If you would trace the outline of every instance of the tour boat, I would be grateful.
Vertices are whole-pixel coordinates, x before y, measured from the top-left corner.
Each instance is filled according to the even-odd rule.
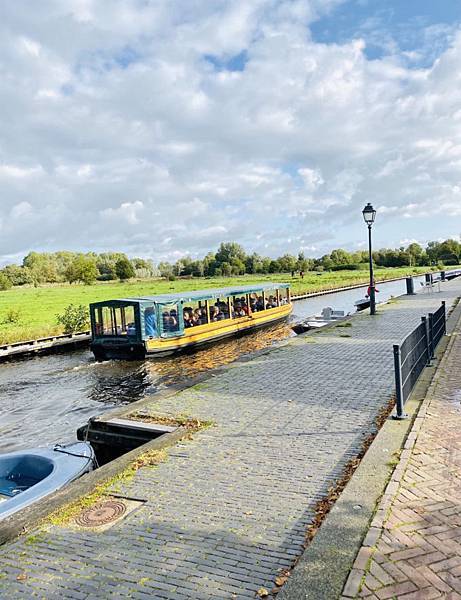
[[[60,489],[67,484],[93,469],[95,461],[94,451],[88,442],[78,442],[67,445],[57,445],[52,448],[37,448],[13,452],[0,455],[0,520],[4,519],[39,500]]]
[[[289,284],[281,283],[263,283],[250,286],[240,286],[126,299],[121,299],[94,303],[90,305],[92,336],[91,348],[97,360],[112,359],[140,359],[167,355],[193,348],[227,337],[268,325],[289,316],[292,309]]]

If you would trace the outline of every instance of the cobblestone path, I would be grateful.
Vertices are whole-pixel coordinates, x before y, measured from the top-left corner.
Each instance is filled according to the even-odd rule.
[[[420,410],[419,414],[402,454],[401,460],[387,489],[363,546],[358,555],[343,593],[345,598],[393,599],[418,600],[442,598],[461,598],[461,371],[459,367],[461,359],[461,329],[459,323],[451,344],[439,367],[437,375]]]
[[[349,327],[340,327],[298,338],[246,362],[236,362],[202,384],[153,403],[150,410],[157,414],[185,414],[214,421],[215,426],[195,434],[192,440],[180,443],[170,449],[168,459],[157,467],[141,468],[123,491],[128,496],[147,499],[143,507],[103,533],[83,532],[65,526],[48,528],[43,534],[25,536],[0,548],[0,598],[8,598],[169,598],[173,599],[254,598],[259,587],[272,588],[279,569],[289,567],[302,552],[305,528],[311,520],[315,503],[340,476],[346,462],[357,454],[365,437],[371,432],[376,415],[393,393],[392,346],[420,321],[420,316],[438,307],[442,298],[449,303],[461,292],[461,284],[455,281],[445,284],[442,294],[412,296],[380,308],[378,316],[358,315]]]

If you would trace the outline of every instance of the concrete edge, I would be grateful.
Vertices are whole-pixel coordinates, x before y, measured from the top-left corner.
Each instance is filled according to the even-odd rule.
[[[314,538],[297,563],[289,579],[277,597],[281,600],[331,600],[341,597],[359,551],[364,544],[371,557],[373,545],[381,531],[379,525],[384,517],[383,513],[374,518],[377,507],[384,493],[388,492],[386,499],[388,506],[392,499],[390,495],[398,484],[396,479],[392,479],[395,469],[397,478],[402,473],[406,463],[400,467],[400,460],[408,460],[411,451],[409,444],[414,443],[415,436],[409,436],[414,427],[420,427],[425,409],[424,401],[436,380],[437,368],[452,341],[448,335],[443,338],[438,347],[434,364],[423,371],[405,406],[409,419],[402,421],[388,418],[367,451],[360,464]],[[452,331],[461,319],[461,303],[457,303],[450,312],[448,332]],[[354,573],[356,580],[361,581],[361,573]]]
[[[142,454],[151,450],[160,450],[174,445],[188,433],[187,429],[180,427],[174,431],[159,437],[127,453],[99,468],[85,475],[52,494],[44,498],[18,513],[12,515],[0,523],[0,545],[22,534],[26,533],[41,523],[54,511],[81,498],[90,493],[99,485],[117,475],[125,469]]]

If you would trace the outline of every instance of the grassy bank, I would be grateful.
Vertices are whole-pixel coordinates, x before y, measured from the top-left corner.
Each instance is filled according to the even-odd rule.
[[[263,281],[289,281],[292,285],[292,294],[300,294],[367,282],[369,272],[356,270],[319,273],[307,272],[302,280],[299,276],[292,278],[290,274],[261,275],[226,278],[181,279],[172,282],[158,279],[137,281],[99,283],[88,286],[72,284],[53,285],[38,287],[20,287],[0,292],[0,344],[52,335],[62,332],[56,322],[56,315],[61,313],[70,303],[87,305],[91,302],[117,298],[142,296],[189,290],[250,284]],[[393,268],[376,270],[377,281],[413,274],[426,272],[427,268]],[[5,321],[10,310],[18,311],[19,320],[13,324]]]

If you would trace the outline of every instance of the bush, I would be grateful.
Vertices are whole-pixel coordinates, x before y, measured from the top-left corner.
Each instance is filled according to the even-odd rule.
[[[21,318],[21,314],[19,310],[11,308],[7,312],[2,322],[4,324],[16,324],[20,322]]]
[[[174,281],[176,280],[176,276],[172,274],[170,274],[167,279],[169,280],[167,281]]]
[[[360,270],[361,268],[360,264],[345,264],[343,265],[336,265],[332,267],[331,268],[332,271],[354,270]]]
[[[65,308],[64,313],[57,315],[57,320],[58,324],[62,325],[64,329],[64,333],[72,333],[86,330],[89,326],[89,316],[88,309],[82,305],[75,306],[77,305],[70,304]]]
[[[0,290],[3,291],[10,289],[12,286],[11,280],[3,273],[0,273]]]

